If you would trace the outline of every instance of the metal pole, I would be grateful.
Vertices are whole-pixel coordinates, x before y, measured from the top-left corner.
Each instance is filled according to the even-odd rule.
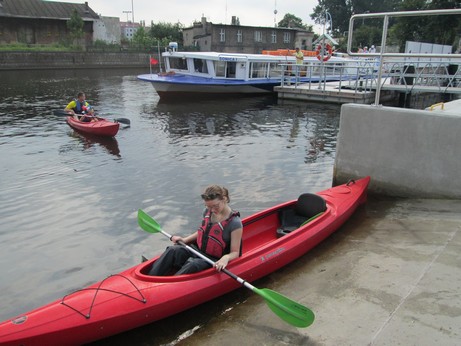
[[[132,7],[132,12],[131,10],[132,16],[132,21],[134,24],[134,11],[133,4],[133,0],[131,1]]]
[[[329,13],[325,11],[325,15],[323,29],[322,47],[321,50],[321,71],[319,80],[319,84],[318,88],[319,90],[322,89],[321,82],[322,82],[322,78],[324,74],[324,62],[323,55],[325,51],[325,36],[327,17],[327,13]]]
[[[159,62],[159,68],[161,74],[162,72],[162,56],[160,50],[160,46],[159,41],[157,41]]]
[[[380,60],[376,90],[375,101],[375,106],[379,105],[381,86],[382,75],[383,65],[383,58],[384,52],[386,48],[386,41],[388,28],[389,16],[385,14],[384,18],[383,29],[381,45]]]

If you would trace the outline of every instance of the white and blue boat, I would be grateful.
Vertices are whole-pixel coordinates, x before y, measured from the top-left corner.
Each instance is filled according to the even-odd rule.
[[[332,56],[327,62],[320,62],[315,56],[304,57],[304,65],[295,65],[295,56],[283,56],[260,54],[252,54],[209,52],[181,52],[172,50],[162,53],[164,62],[165,72],[138,75],[138,79],[151,83],[161,98],[174,97],[194,97],[207,95],[222,96],[248,95],[273,93],[273,88],[280,85],[283,77],[285,83],[331,81],[355,79],[357,74],[356,61],[339,57]]]

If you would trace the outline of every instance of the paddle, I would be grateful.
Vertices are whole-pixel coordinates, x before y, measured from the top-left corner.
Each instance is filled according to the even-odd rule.
[[[313,312],[305,306],[301,305],[278,293],[269,289],[258,289],[246,281],[226,269],[222,269],[223,272],[250,290],[264,298],[267,304],[272,311],[283,320],[296,327],[307,327],[313,323],[315,317]],[[158,222],[142,210],[138,209],[138,223],[142,229],[150,233],[161,233],[171,239],[171,235],[162,230]],[[195,249],[180,241],[180,245],[184,246],[191,252],[213,265],[216,263]]]
[[[61,116],[69,116],[72,115],[68,113],[63,110],[54,110],[53,113],[54,115]],[[125,124],[130,125],[130,120],[126,118],[114,118],[114,121],[117,122]],[[85,114],[87,117],[91,117],[91,115]]]

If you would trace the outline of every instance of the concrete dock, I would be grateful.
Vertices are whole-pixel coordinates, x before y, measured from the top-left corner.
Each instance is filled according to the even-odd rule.
[[[317,317],[311,327],[298,329],[279,319],[269,308],[261,297],[243,288],[179,315],[117,338],[105,340],[97,345],[122,345],[140,340],[138,344],[165,345],[210,345],[214,346],[241,345],[249,346],[302,345],[324,346],[351,345],[460,346],[461,342],[461,189],[459,177],[461,154],[458,143],[461,123],[460,100],[440,104],[432,110],[400,109],[390,107],[347,104],[342,106],[333,180],[338,184],[351,177],[371,176],[368,201],[339,230],[308,253],[282,269],[254,283],[255,287],[272,289],[312,309]],[[176,339],[171,341],[171,325],[183,327],[172,333]],[[169,335],[160,332],[168,329]]]
[[[336,103],[341,104],[345,103],[366,104],[372,104],[375,99],[376,92],[367,85],[366,84],[362,87],[357,86],[359,83],[334,81],[320,84],[316,83],[308,83],[279,86],[275,87],[273,91],[277,92],[278,99],[285,99],[301,101],[319,102]],[[396,99],[397,97],[395,92],[391,90],[385,90],[381,92],[381,101],[386,102]]]
[[[247,297],[244,301],[212,319],[202,328],[197,329],[177,345],[351,345],[461,345],[461,201],[424,199],[395,199],[369,198],[368,203],[359,209],[342,228],[309,253],[285,268],[255,283],[256,287],[273,289],[312,309],[316,315],[316,321],[308,328],[298,329],[287,324],[274,315],[261,298],[242,288],[239,293]]]

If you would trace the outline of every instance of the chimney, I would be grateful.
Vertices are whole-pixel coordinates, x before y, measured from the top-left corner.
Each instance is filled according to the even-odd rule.
[[[85,13],[88,14],[89,13],[89,9],[88,2],[85,2]]]

